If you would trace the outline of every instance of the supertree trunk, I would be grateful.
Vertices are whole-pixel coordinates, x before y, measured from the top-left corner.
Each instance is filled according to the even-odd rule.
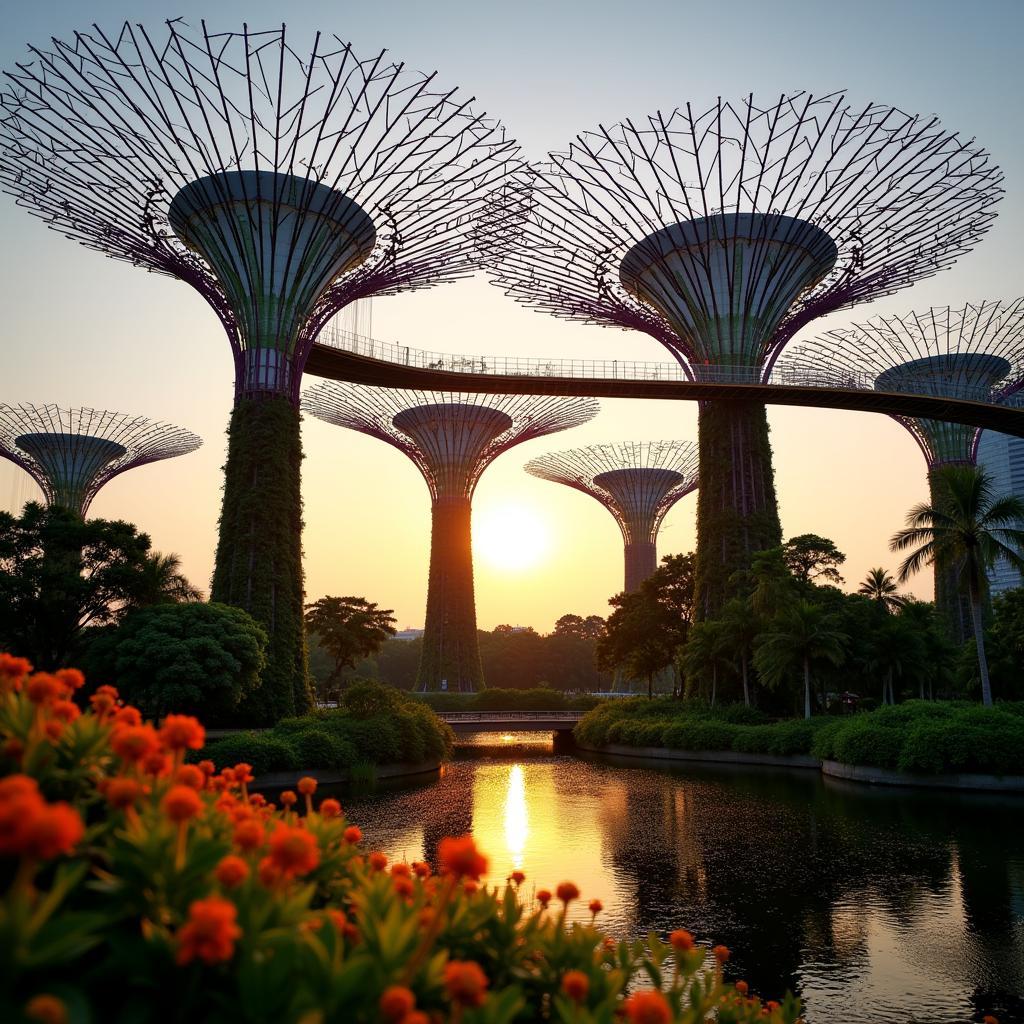
[[[958,568],[954,563],[940,566],[937,562],[934,567],[934,591],[936,611],[950,638],[957,644],[962,645],[972,633],[970,600],[962,593],[958,577]],[[929,488],[932,507],[941,508],[945,501],[937,472],[939,467],[929,473]]]
[[[235,404],[228,431],[229,442],[215,568],[211,588],[211,599],[245,609],[268,631],[269,643],[261,687],[251,705],[243,713],[252,724],[263,724],[308,711],[312,705],[307,668],[307,653],[303,621],[302,512],[300,477],[302,454],[299,411],[287,397],[242,398]]]
[[[699,416],[699,471],[700,486],[698,490],[695,610],[698,618],[707,619],[716,616],[731,592],[730,579],[736,571],[749,568],[752,553],[781,545],[782,539],[774,481],[768,423],[764,405],[746,402],[706,402],[701,405]]]
[[[441,497],[433,502],[430,568],[422,656],[417,679],[417,691],[440,690],[445,682],[448,691],[471,692],[484,688],[483,677],[477,633],[471,541],[471,501],[463,497]]]
[[[625,576],[625,587],[627,592],[632,593],[638,591],[642,583],[656,571],[657,567],[656,543],[648,541],[634,541],[626,544],[624,548]]]

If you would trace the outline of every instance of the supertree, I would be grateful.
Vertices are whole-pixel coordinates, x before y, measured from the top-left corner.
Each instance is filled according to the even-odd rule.
[[[88,408],[62,409],[54,405],[0,404],[0,454],[25,470],[41,488],[48,504],[66,507],[84,518],[95,495],[109,481],[123,472],[149,463],[190,453],[202,444],[201,438],[185,429],[139,417]]]
[[[306,392],[302,407],[320,419],[384,440],[405,454],[419,469],[429,488],[432,504],[431,552],[422,655],[417,678],[417,690],[438,690],[444,683],[449,690],[472,691],[484,686],[477,636],[471,540],[471,499],[482,473],[500,454],[525,441],[580,425],[597,414],[598,404],[594,399],[544,396],[467,394],[379,388],[325,381]]]
[[[1024,388],[1024,297],[1010,302],[997,301],[968,304],[962,308],[938,307],[902,316],[879,316],[843,329],[830,330],[811,342],[794,346],[776,363],[775,372],[783,380],[789,372],[839,383],[854,376],[871,378],[878,390],[914,393],[998,403]],[[916,440],[927,462],[931,503],[941,507],[942,496],[937,471],[949,465],[975,465],[981,430],[974,426],[928,418],[893,416]],[[963,642],[969,633],[969,610],[960,598],[957,566],[935,566],[935,604],[957,642]]]
[[[695,443],[668,441],[603,444],[537,457],[526,464],[525,470],[533,476],[572,487],[593,497],[611,513],[620,528],[624,543],[625,591],[634,592],[657,568],[656,548],[658,532],[667,513],[678,501],[698,488],[698,452]]]
[[[918,117],[875,102],[855,108],[841,92],[818,97],[800,91],[766,103],[718,101],[703,113],[689,106],[577,135],[569,147],[497,188],[478,232],[496,284],[522,303],[565,318],[645,332],[667,347],[695,381],[762,383],[787,341],[808,322],[831,311],[896,291],[950,264],[978,241],[995,215],[992,207],[1001,194],[1001,174],[981,148],[943,129],[935,117]],[[764,404],[737,400],[702,402],[699,414],[700,478],[698,501],[697,610],[705,616],[720,608],[733,573],[748,564],[751,552],[776,546],[781,537]]]
[[[268,719],[302,710],[309,702],[302,606],[299,392],[304,364],[320,329],[339,309],[357,298],[416,289],[460,278],[476,269],[466,235],[479,200],[499,182],[518,150],[499,124],[470,108],[473,100],[387,58],[385,50],[360,59],[347,42],[317,32],[310,48],[297,47],[282,27],[269,31],[191,32],[179,19],[156,32],[127,22],[110,34],[98,27],[32,52],[34,60],[5,73],[9,83],[0,96],[0,184],[26,208],[69,237],[113,257],[188,282],[209,302],[226,332],[235,358],[235,394],[211,598],[246,608],[269,630],[270,643],[261,691]]]

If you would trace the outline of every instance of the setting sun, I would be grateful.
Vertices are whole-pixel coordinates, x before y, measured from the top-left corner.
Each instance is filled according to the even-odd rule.
[[[548,525],[532,507],[517,503],[483,508],[474,515],[473,532],[473,546],[476,555],[490,566],[509,571],[525,570],[539,563],[547,554],[550,544]]]

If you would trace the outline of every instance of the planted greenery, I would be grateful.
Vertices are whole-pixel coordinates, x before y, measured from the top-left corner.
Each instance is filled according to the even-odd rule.
[[[336,709],[318,711],[306,716],[286,718],[268,731],[236,734],[209,744],[201,753],[219,768],[243,761],[251,763],[257,775],[280,771],[317,769],[347,772],[360,765],[377,765],[401,762],[418,763],[443,760],[451,755],[454,738],[452,731],[430,708],[398,691],[369,681],[351,686],[344,692],[340,706]]]
[[[172,714],[156,729],[106,685],[95,692],[84,715],[72,698],[84,679],[75,669],[34,676],[26,661],[0,653],[0,945],[0,1020],[117,1021],[163,1019],[286,1024],[300,1022],[508,1024],[538,1020],[687,1024],[716,1020],[726,1024],[795,1024],[799,1001],[761,1003],[742,982],[726,985],[721,974],[729,949],[705,950],[683,929],[641,941],[614,941],[597,927],[602,903],[592,900],[583,923],[566,922],[581,893],[571,881],[526,897],[523,873],[489,875],[489,864],[470,836],[440,840],[433,864],[396,862],[370,849],[334,799],[316,800],[316,780],[306,777],[280,796],[281,810],[250,791],[251,765],[184,764],[185,754],[203,747],[204,729],[194,717]]]

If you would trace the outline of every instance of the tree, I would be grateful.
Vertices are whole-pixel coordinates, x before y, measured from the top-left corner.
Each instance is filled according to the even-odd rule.
[[[654,590],[642,585],[639,591],[618,594],[609,601],[614,610],[608,618],[605,635],[598,639],[596,650],[597,663],[600,668],[611,669],[622,668],[634,677],[647,679],[648,697],[653,697],[653,677],[672,664],[677,647],[676,634],[672,629],[665,606],[659,601]]]
[[[919,634],[919,625],[909,617],[887,615],[873,630],[869,643],[868,662],[870,668],[881,676],[883,685],[882,704],[895,704],[894,679],[907,675],[913,675],[920,667],[924,659],[925,649]]]
[[[741,674],[744,700],[745,706],[750,706],[749,667],[757,637],[762,629],[762,621],[754,611],[749,599],[736,596],[724,605],[720,619],[726,634],[731,642],[735,660],[739,663]]]
[[[766,619],[779,614],[799,597],[799,591],[795,578],[787,565],[782,547],[778,547],[754,553],[750,569],[737,575],[736,582],[740,584],[741,592],[748,594],[754,613]]]
[[[599,615],[590,615],[585,618],[571,613],[561,616],[556,622],[552,634],[553,636],[570,637],[579,639],[596,640],[603,634],[605,627],[605,620]]]
[[[1017,588],[1006,592],[996,597],[993,602],[993,616],[990,634],[992,645],[992,668],[1002,685],[1004,696],[1012,694],[1019,699],[1022,694],[1021,682],[1024,677],[1024,589]]]
[[[376,653],[388,639],[396,634],[393,610],[381,608],[361,597],[340,597],[326,596],[305,607],[305,623],[308,630],[318,636],[321,645],[334,660],[334,667],[327,681],[328,686],[339,681],[344,668],[353,668],[358,660]]]
[[[710,678],[711,685],[710,702],[713,707],[716,701],[719,676],[719,670],[731,667],[734,661],[734,651],[727,625],[721,620],[706,620],[692,626],[682,654],[682,663],[688,679],[706,680]]]
[[[969,597],[984,706],[991,706],[993,701],[985,649],[981,606],[987,591],[987,571],[1000,557],[1024,573],[1024,530],[1019,528],[1024,518],[1024,501],[1014,496],[995,497],[990,476],[982,469],[968,466],[950,466],[934,471],[936,502],[918,504],[908,512],[906,527],[892,537],[890,544],[893,551],[911,551],[899,568],[898,578],[902,583],[926,565],[935,565],[938,570],[955,570],[960,590]]]
[[[836,567],[846,561],[846,555],[838,549],[830,539],[809,533],[790,538],[782,547],[784,561],[795,578],[802,583],[814,583],[819,581],[839,584],[845,582]]]
[[[888,613],[896,611],[903,607],[906,603],[907,599],[899,595],[896,582],[886,569],[879,567],[870,569],[865,579],[859,586],[857,592],[875,602]]]
[[[800,601],[780,614],[759,638],[753,662],[763,682],[769,686],[778,686],[796,671],[802,669],[804,688],[804,718],[811,718],[811,672],[816,665],[828,663],[839,666],[844,658],[848,638],[836,626],[836,620],[821,607],[806,601]]]
[[[194,714],[211,724],[261,723],[266,720],[262,709],[251,702],[258,694],[268,638],[264,628],[243,610],[221,603],[162,603],[130,611],[118,627],[88,646],[85,662],[88,675],[116,685],[125,699],[138,706],[147,717],[159,718],[170,712]]]
[[[86,629],[116,622],[137,598],[150,552],[150,538],[128,522],[94,519],[86,521],[68,509],[28,503],[19,518],[0,512],[0,645],[30,659],[38,669],[51,670],[71,663],[79,647]]]
[[[174,553],[163,555],[157,550],[147,556],[139,577],[138,588],[131,601],[132,608],[143,608],[156,604],[175,604],[187,601],[202,601],[203,593],[199,588],[192,585],[181,571],[181,559]]]
[[[899,617],[907,622],[919,640],[923,649],[920,662],[912,666],[909,675],[917,679],[919,686],[919,698],[933,697],[936,688],[950,682],[958,648],[941,625],[934,603],[905,599],[899,613]]]

